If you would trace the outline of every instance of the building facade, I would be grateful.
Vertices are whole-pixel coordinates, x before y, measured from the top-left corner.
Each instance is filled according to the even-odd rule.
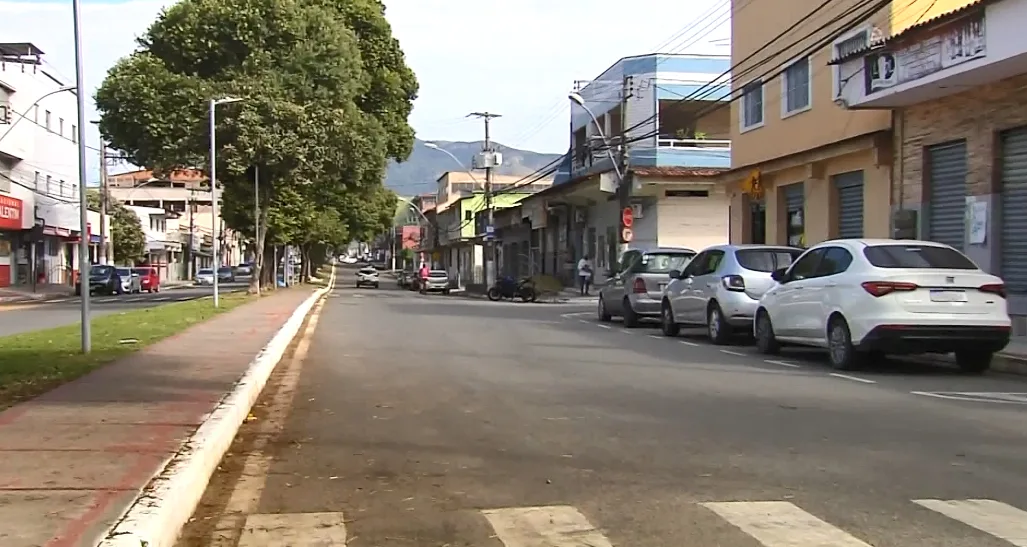
[[[964,251],[984,269],[1002,277],[1008,286],[1010,311],[1017,334],[1027,334],[1027,216],[1021,214],[1027,203],[1027,43],[1022,36],[1027,17],[1027,0],[979,1],[944,2],[916,25],[901,25],[902,14],[892,14],[897,32],[868,31],[875,36],[864,47],[834,60],[838,71],[859,75],[855,84],[846,88],[843,99],[851,110],[888,112],[895,117],[891,202],[892,222],[896,235],[941,241]],[[915,15],[930,8],[931,2],[912,2],[907,10]]]
[[[846,108],[841,99],[856,77],[828,64],[831,60],[867,43],[863,31],[888,20],[887,12],[871,13],[865,27],[853,28],[853,22],[861,18],[859,0],[837,0],[814,10],[806,3],[753,3],[735,0],[732,21],[733,97],[730,110],[732,150],[731,170],[723,176],[731,202],[731,242],[783,244],[805,246],[836,237],[889,237],[891,173],[891,114],[886,111],[854,111]]]
[[[40,284],[72,285],[79,262],[78,243],[82,237],[80,220],[77,139],[77,107],[72,88],[47,71],[43,63],[44,53],[30,43],[0,43],[0,286],[33,287]],[[96,260],[103,254],[94,249],[100,245],[100,217],[91,213],[86,236],[92,249],[86,260]]]

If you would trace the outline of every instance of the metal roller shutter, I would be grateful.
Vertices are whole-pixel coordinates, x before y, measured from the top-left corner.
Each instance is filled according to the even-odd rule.
[[[834,183],[837,189],[838,201],[838,238],[863,238],[864,204],[863,188],[864,184],[864,171],[854,171],[836,175],[832,177]]]
[[[928,239],[949,245],[960,250],[964,250],[965,230],[966,189],[967,169],[967,152],[965,140],[933,146],[927,149],[929,168],[929,187],[930,199],[929,206]]]
[[[801,211],[804,207],[804,183],[796,183],[781,187],[784,193],[786,208],[787,212]]]
[[[1011,292],[1023,294],[1027,292],[1027,213],[1027,135],[1027,127],[1004,132],[1001,137],[1002,168],[1001,173],[1002,182],[1001,197],[1001,275]]]

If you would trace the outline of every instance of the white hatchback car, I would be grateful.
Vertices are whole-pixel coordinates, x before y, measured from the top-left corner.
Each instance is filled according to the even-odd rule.
[[[763,295],[754,318],[754,330],[759,350],[767,354],[777,354],[781,342],[827,348],[831,365],[840,370],[856,369],[869,357],[881,357],[887,354],[955,353],[957,365],[966,372],[981,373],[989,367],[993,356],[1010,342],[1011,326],[1003,280],[980,270],[967,256],[946,245],[929,241],[851,239],[826,241],[809,249],[789,267],[772,273],[778,283]]]

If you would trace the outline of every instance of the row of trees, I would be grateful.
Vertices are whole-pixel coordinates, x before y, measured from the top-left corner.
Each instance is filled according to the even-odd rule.
[[[223,218],[228,226],[253,238],[268,265],[281,245],[298,245],[307,265],[331,247],[340,247],[352,240],[365,240],[391,226],[397,197],[382,185],[387,160],[404,161],[412,150],[414,133],[407,121],[418,86],[399,45],[393,37],[380,0],[184,0],[165,10],[138,41],[139,49],[113,66],[96,94],[101,133],[108,142],[132,163],[161,172],[183,167],[209,169],[209,99],[240,96],[244,101],[219,107],[216,129],[219,186],[223,197]],[[256,233],[255,200],[261,204],[260,233]],[[274,268],[264,268],[263,281],[272,286]]]

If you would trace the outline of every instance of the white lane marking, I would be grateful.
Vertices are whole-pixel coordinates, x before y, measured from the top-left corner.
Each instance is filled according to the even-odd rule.
[[[652,335],[651,333],[648,337],[659,340],[661,340],[665,339],[665,337],[657,335]]]
[[[633,334],[633,331],[632,331],[628,329],[620,329],[620,333],[621,332],[625,334]]]
[[[953,500],[922,499],[912,501],[925,508],[936,512],[995,537],[1002,539],[1017,547],[1027,547],[1027,512],[997,501],[985,499]]]
[[[1021,401],[1009,396],[1017,394],[1003,393],[969,392],[936,392],[910,391],[911,394],[937,398],[941,399],[972,402],[979,402],[1005,404],[1027,404],[1027,396]]]
[[[849,375],[837,373],[830,373],[830,376],[843,379],[864,383],[869,384],[875,384],[878,382],[871,380],[867,379]]]
[[[269,514],[256,514],[247,516],[238,545],[240,547],[257,547],[280,546],[299,547],[342,546],[346,545],[347,537],[344,517],[342,512],[327,512],[321,513]]]
[[[119,300],[116,298],[105,298],[101,299],[96,299],[95,302],[100,303],[106,303],[113,302]]]
[[[575,508],[568,506],[543,506],[482,510],[483,514],[489,522],[501,542],[507,547],[613,547],[611,542],[598,530]]]
[[[168,297],[160,297],[158,298],[154,298],[153,301],[156,302],[161,302],[166,301],[171,299]]]
[[[611,329],[612,327],[608,325],[602,324],[597,324],[598,327],[606,329]]]
[[[780,501],[758,501],[756,502],[733,502],[703,503],[702,505],[758,541],[765,547],[872,547],[867,543],[801,509],[792,503]]]
[[[725,350],[723,349],[719,351],[722,353],[735,356],[745,357],[750,356],[747,354],[730,350]]]
[[[765,363],[771,364],[784,367],[793,368],[800,368],[800,365],[778,360],[764,360]]]
[[[63,303],[72,300],[71,298],[63,298],[61,299],[57,299],[51,300],[48,302],[55,303]]]
[[[579,323],[580,322],[584,324],[588,324],[592,322],[591,321],[582,319],[579,319]]]
[[[682,344],[693,347],[699,347],[701,344],[684,340],[682,340],[678,341]]]
[[[144,298],[140,298],[136,297],[138,298],[131,298],[126,300],[126,302],[133,303],[140,302],[144,300]]]

